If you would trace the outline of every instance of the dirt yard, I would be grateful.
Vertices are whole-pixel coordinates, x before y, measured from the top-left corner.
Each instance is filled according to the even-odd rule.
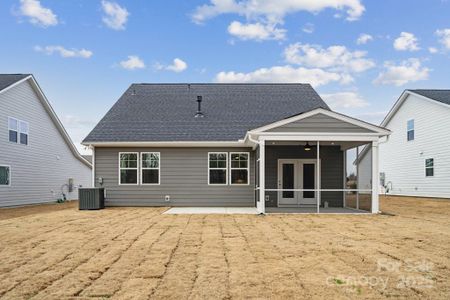
[[[7,299],[82,299],[103,298],[126,299],[197,299],[262,298],[287,299],[325,298],[330,299],[401,298],[450,299],[450,201],[422,200],[390,197],[382,200],[381,207],[385,215],[163,215],[164,208],[110,208],[100,211],[77,211],[73,204],[6,210],[0,209],[0,297]]]

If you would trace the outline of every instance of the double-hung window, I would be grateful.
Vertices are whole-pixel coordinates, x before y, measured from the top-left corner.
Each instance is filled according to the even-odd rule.
[[[155,185],[160,184],[160,152],[141,152],[141,184],[146,185]]]
[[[228,156],[227,152],[209,152],[208,155],[208,184],[213,185],[227,185],[227,165],[228,159],[227,161]]]
[[[138,152],[120,152],[119,155],[119,185],[138,185]]]
[[[29,125],[27,122],[18,120],[14,118],[8,117],[8,125],[9,137],[9,141],[13,143],[19,143],[24,145],[28,145]]]
[[[11,182],[10,166],[1,165],[0,166],[0,186],[10,186]]]
[[[407,121],[407,141],[411,141],[414,140],[415,131],[414,128],[414,119],[412,119]]]
[[[245,185],[249,184],[249,152],[230,152],[230,179],[231,185]]]
[[[425,160],[425,171],[426,177],[430,177],[434,176],[434,159],[432,158]]]

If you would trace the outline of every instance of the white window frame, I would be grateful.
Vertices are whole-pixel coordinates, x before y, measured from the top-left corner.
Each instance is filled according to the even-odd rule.
[[[11,117],[8,117],[8,121],[7,119],[8,125],[8,141],[11,143],[17,144],[19,141],[19,120],[15,118]],[[10,141],[9,135],[9,131],[16,131],[17,135],[17,142]],[[15,130],[10,127],[10,120],[13,120],[17,122],[17,129]]]
[[[9,184],[5,185],[0,184],[0,188],[3,187],[11,187],[11,186],[12,170],[10,165],[1,165],[0,163],[0,167],[5,167],[9,169],[9,174],[8,183]]]
[[[415,140],[415,121],[414,119],[410,119],[408,120],[407,121],[407,142],[410,142]],[[413,137],[412,139],[408,139],[409,137],[409,132],[412,131],[413,133]],[[412,127],[414,128],[410,129],[408,127],[409,122],[411,122],[412,121],[413,126]]]
[[[230,185],[243,186],[249,185],[250,183],[250,152],[230,152],[229,155],[230,155],[229,162],[230,169],[229,174],[229,179]],[[233,168],[231,164],[232,164],[232,160],[231,158],[233,154],[246,154],[248,158],[247,163],[247,168]],[[232,170],[247,170],[247,183],[245,184],[232,183]]]
[[[434,172],[434,158],[429,158],[425,159],[425,177],[427,178],[434,177],[435,173]],[[433,175],[427,175],[427,171],[428,169],[432,169],[433,171]],[[432,166],[427,166],[427,160],[432,160]]]
[[[160,185],[161,183],[161,156],[160,152],[141,152],[140,155],[140,184],[143,185]],[[142,164],[143,162],[143,158],[142,158],[144,154],[157,154],[158,156],[158,168],[150,167],[146,167],[144,168]],[[143,178],[142,173],[143,170],[158,170],[158,183],[144,183],[142,182]]]
[[[19,120],[18,127],[19,131],[18,136],[18,144],[20,144],[26,146],[29,144],[29,131],[30,129],[29,124],[28,122]],[[27,135],[27,143],[25,144],[21,143],[21,135],[22,133]],[[22,123],[26,124],[27,130],[26,132],[21,130],[21,123]]]
[[[140,173],[139,166],[140,165],[139,158],[139,152],[119,152],[118,155],[118,185],[122,185],[129,186],[139,185],[140,178],[139,173]],[[137,164],[136,168],[121,168],[121,155],[124,154],[136,154],[137,160]],[[137,172],[137,179],[136,183],[121,183],[121,170],[136,170]]]
[[[13,117],[9,117],[8,115],[8,140],[10,143],[17,144],[25,146],[28,146],[29,144],[29,133],[30,129],[29,122],[23,121]],[[17,133],[17,142],[13,142],[9,140],[9,132],[10,130],[18,132]],[[22,133],[27,135],[27,144],[22,144],[20,140],[20,136]],[[13,120],[17,122],[17,129],[15,130],[10,127],[10,120]],[[21,123],[27,124],[26,125],[26,126],[28,130],[26,132],[21,130]]]
[[[208,173],[207,178],[208,176],[208,180],[207,182],[209,186],[224,186],[228,185],[228,152],[224,152],[218,151],[220,152],[208,152],[207,161],[208,169]],[[223,168],[210,168],[210,155],[212,154],[225,154],[226,159],[225,166],[227,167]],[[224,170],[225,168],[225,176],[226,182],[224,183],[215,183],[211,184],[210,181],[210,170]]]

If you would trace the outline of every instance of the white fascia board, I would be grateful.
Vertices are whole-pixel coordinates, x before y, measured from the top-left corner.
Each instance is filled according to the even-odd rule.
[[[336,119],[367,129],[374,132],[378,135],[388,135],[392,132],[386,129],[348,116],[328,110],[322,108],[318,108],[308,112],[272,123],[249,131],[248,134],[254,134],[259,133],[275,128],[310,117],[319,114],[323,114]]]
[[[363,142],[379,141],[379,136],[359,135],[338,135],[332,134],[334,135],[263,135],[259,136],[258,140],[273,141],[311,141],[309,142],[316,141],[352,141],[359,142],[359,141]]]
[[[22,83],[23,82],[27,81],[28,79],[32,78],[32,75],[30,75],[12,84],[1,90],[0,89],[0,94],[5,92],[10,89]]]
[[[92,168],[92,164],[87,160],[79,153],[69,135],[65,129],[63,125],[59,119],[56,113],[53,109],[50,103],[37,82],[34,77],[31,75],[25,79],[29,80],[32,86],[37,93],[39,98],[40,98],[41,102],[55,124],[58,130],[62,136],[69,148],[76,158],[89,167]]]
[[[214,141],[210,142],[202,141],[176,141],[168,142],[170,141],[152,142],[86,142],[81,144],[88,146],[103,147],[251,147],[251,144],[246,143],[242,140],[243,141]]]

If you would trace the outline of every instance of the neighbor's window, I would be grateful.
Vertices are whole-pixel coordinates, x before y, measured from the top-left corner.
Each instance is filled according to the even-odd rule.
[[[141,184],[160,184],[160,153],[156,152],[141,152]]]
[[[23,144],[24,145],[28,145],[29,126],[27,122],[18,120],[14,118],[8,117],[9,140],[10,142]]]
[[[414,119],[412,119],[407,121],[407,141],[411,141],[414,140]]]
[[[13,118],[8,118],[9,139],[10,142],[17,143],[18,141],[18,120]]]
[[[208,183],[211,185],[227,185],[227,158],[228,154],[225,152],[216,152],[214,153],[208,153],[209,158],[208,165],[208,179],[209,177]]]
[[[123,153],[119,153],[119,183],[124,185],[128,184],[133,185],[138,185],[138,153],[130,152],[126,153],[122,152]]]
[[[9,186],[10,184],[10,167],[8,166],[0,166],[0,186]]]
[[[434,159],[430,158],[432,159],[426,159],[425,162],[425,169],[426,177],[430,177],[434,176]]]
[[[28,123],[23,121],[19,121],[19,130],[20,134],[19,137],[20,144],[27,145],[28,145],[28,141],[29,127]]]
[[[238,185],[242,184],[244,185],[249,184],[249,153],[245,152],[233,153],[233,151],[230,155],[230,161],[231,185]]]

